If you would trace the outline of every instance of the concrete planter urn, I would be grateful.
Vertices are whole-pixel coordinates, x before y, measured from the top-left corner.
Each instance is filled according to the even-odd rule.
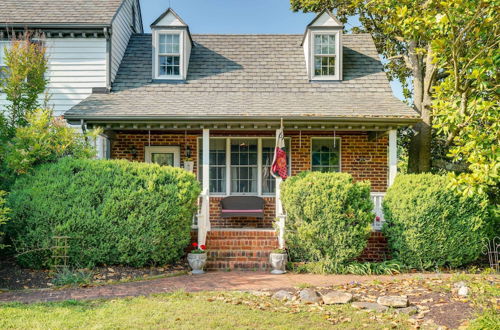
[[[189,253],[187,258],[189,265],[190,266],[192,270],[192,274],[203,274],[205,273],[203,269],[206,263],[207,259],[207,254],[205,253]]]
[[[287,256],[287,252],[277,250],[270,253],[269,260],[272,267],[271,275],[272,274],[277,274],[277,275],[286,273]]]

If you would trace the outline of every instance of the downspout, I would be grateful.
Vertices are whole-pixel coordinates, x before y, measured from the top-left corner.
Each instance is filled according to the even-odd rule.
[[[112,40],[111,35],[112,33],[111,28],[105,27],[103,30],[106,40],[106,53],[107,57],[106,61],[107,61],[106,65],[107,69],[106,78],[106,88],[109,93],[111,91],[111,87],[112,57]]]

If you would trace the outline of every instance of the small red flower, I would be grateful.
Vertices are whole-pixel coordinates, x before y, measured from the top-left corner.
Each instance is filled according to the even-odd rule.
[[[206,250],[206,246],[205,245],[201,245],[200,248],[202,250]]]
[[[380,217],[378,216],[376,216],[375,221],[378,221],[376,222],[380,221]]]
[[[193,244],[192,242],[192,246],[196,248],[198,247],[198,243],[194,242]]]

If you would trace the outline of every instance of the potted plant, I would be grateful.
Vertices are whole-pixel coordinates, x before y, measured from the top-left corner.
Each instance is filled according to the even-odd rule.
[[[269,258],[272,269],[271,274],[282,274],[286,273],[287,255],[287,253],[285,249],[276,249],[271,252]]]
[[[205,245],[200,245],[199,247],[197,243],[193,243],[192,245],[194,248],[188,255],[187,259],[188,259],[189,266],[192,268],[192,274],[203,274],[204,270],[203,269],[205,265],[207,260],[206,247]]]

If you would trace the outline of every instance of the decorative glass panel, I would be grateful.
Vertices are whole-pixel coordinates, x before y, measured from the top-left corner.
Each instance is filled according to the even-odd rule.
[[[320,138],[316,139],[312,139],[312,157],[311,162],[313,171],[328,172],[336,172],[340,171],[340,139],[328,138]]]
[[[151,155],[151,159],[152,163],[155,163],[164,166],[174,166],[174,154],[172,153],[152,153]]]
[[[257,193],[257,139],[231,139],[231,189],[232,193]]]

